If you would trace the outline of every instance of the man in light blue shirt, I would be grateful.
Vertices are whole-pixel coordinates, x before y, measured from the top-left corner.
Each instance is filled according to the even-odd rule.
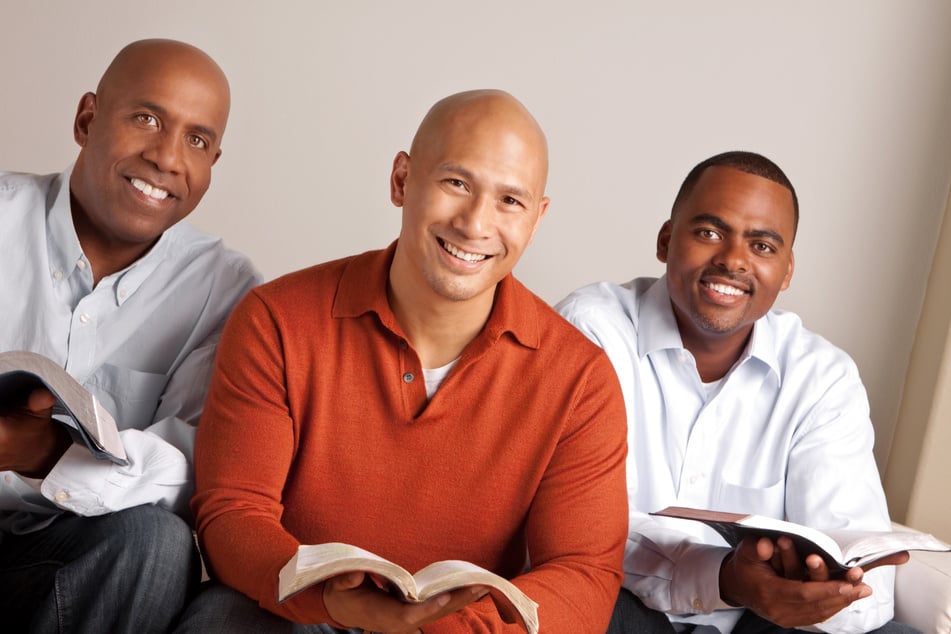
[[[106,70],[95,92],[82,95],[74,125],[74,136],[81,149],[74,164],[58,175],[0,174],[0,350],[30,350],[51,357],[94,394],[116,420],[130,464],[123,466],[97,459],[50,418],[51,394],[38,389],[22,404],[5,404],[0,416],[0,609],[6,631],[163,632],[172,626],[200,572],[191,530],[183,519],[192,489],[191,450],[220,332],[233,305],[261,278],[246,258],[181,222],[196,206],[209,186],[212,166],[217,160],[230,106],[229,84],[217,63],[197,48],[171,40],[142,40],[123,48]]]
[[[557,309],[607,352],[622,383],[629,423],[628,490],[631,511],[624,584],[610,632],[640,631],[646,615],[662,611],[679,632],[783,632],[802,627],[828,632],[868,632],[884,625],[892,618],[894,568],[854,569],[843,579],[833,579],[816,554],[796,553],[790,540],[748,540],[732,551],[716,533],[697,522],[651,517],[646,514],[673,505],[764,515],[820,528],[888,530],[890,525],[884,496],[872,452],[873,440],[867,397],[856,367],[846,353],[804,328],[796,314],[772,309],[777,294],[788,287],[795,267],[792,249],[798,223],[798,202],[792,185],[779,167],[764,157],[750,152],[727,152],[700,163],[689,173],[657,238],[657,258],[667,266],[662,279],[639,278],[622,285],[604,282],[579,289],[558,304]],[[883,563],[904,563],[906,552]],[[892,622],[886,631],[907,631]],[[667,624],[653,631],[671,631]]]

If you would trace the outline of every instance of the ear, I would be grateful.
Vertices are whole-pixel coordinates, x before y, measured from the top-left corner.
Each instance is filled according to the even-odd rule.
[[[786,290],[789,286],[793,275],[794,269],[794,254],[791,250],[787,271],[781,286],[781,290]]]
[[[400,151],[394,159],[390,180],[391,198],[392,203],[398,207],[402,207],[404,202],[406,183],[408,177],[410,165],[410,156],[404,151]]]
[[[74,121],[74,139],[80,147],[85,147],[88,141],[90,126],[95,116],[97,107],[96,96],[93,92],[87,92],[82,97],[79,102],[76,115]]]
[[[220,146],[212,160],[211,165],[213,166],[217,163],[222,153]]]
[[[658,232],[657,241],[657,245],[656,256],[659,261],[663,263],[667,263],[670,239],[672,229],[670,220],[666,220]]]
[[[529,244],[533,239],[535,234],[541,222],[541,220],[547,212],[551,200],[547,197],[543,197],[540,202],[537,215],[534,222],[529,239]]]

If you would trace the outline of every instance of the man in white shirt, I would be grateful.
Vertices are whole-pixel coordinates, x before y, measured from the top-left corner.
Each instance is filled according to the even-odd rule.
[[[793,247],[799,212],[795,190],[780,168],[763,156],[747,152],[728,152],[699,163],[687,176],[657,239],[657,258],[667,266],[662,279],[640,278],[622,285],[604,282],[579,289],[560,302],[557,310],[607,351],[622,384],[629,422],[628,488],[631,514],[625,560],[625,579],[609,632],[644,631],[643,620],[665,612],[676,631],[715,632],[780,632],[801,626],[828,632],[866,632],[884,626],[892,616],[894,568],[854,569],[843,579],[833,579],[817,554],[797,553],[789,540],[749,539],[732,551],[718,535],[698,522],[650,517],[647,513],[672,505],[765,515],[819,528],[890,529],[885,499],[872,453],[873,435],[866,394],[856,367],[846,353],[804,328],[796,314],[772,309],[777,294],[788,287],[794,268]],[[908,555],[902,552],[885,563],[904,563]],[[905,631],[901,625],[888,622],[887,631]],[[671,631],[666,623],[653,631]]]
[[[38,389],[21,403],[3,403],[0,413],[0,604],[4,631],[167,632],[199,578],[200,569],[190,527],[176,512],[185,515],[192,488],[191,459],[194,431],[203,404],[217,341],[230,308],[261,279],[248,260],[181,222],[196,206],[209,186],[212,166],[217,160],[230,106],[229,84],[219,66],[198,48],[170,40],[144,40],[127,45],[107,68],[96,91],[82,96],[74,122],[74,136],[81,149],[75,163],[59,175],[0,174],[0,350],[30,350],[51,357],[88,389],[117,420],[129,465],[96,460],[82,443],[74,443],[64,426],[51,421],[52,394]]]

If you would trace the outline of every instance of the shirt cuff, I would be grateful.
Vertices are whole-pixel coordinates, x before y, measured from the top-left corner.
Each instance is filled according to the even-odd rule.
[[[735,607],[727,604],[721,600],[719,588],[719,572],[723,560],[730,552],[730,548],[707,546],[699,547],[695,546],[685,551],[678,560],[672,579],[672,603],[677,613],[709,614],[715,610]]]

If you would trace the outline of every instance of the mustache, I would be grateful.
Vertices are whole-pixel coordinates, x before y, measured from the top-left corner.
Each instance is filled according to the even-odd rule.
[[[708,267],[701,272],[700,279],[704,279],[709,277],[713,277],[728,281],[734,282],[745,286],[751,288],[753,287],[752,277],[744,274],[740,274],[715,267]]]

